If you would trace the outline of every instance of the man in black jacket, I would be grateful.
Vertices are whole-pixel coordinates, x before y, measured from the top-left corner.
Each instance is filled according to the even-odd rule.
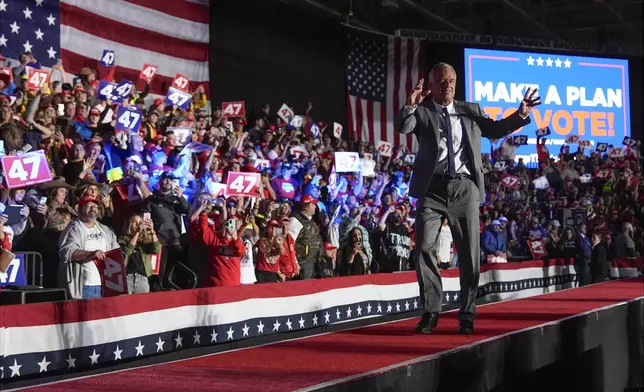
[[[590,261],[591,283],[598,283],[607,280],[609,276],[609,264],[607,258],[607,251],[602,239],[601,233],[595,232],[592,236],[592,248]]]
[[[155,230],[161,243],[163,244],[162,251],[159,280],[160,287],[166,287],[168,278],[167,273],[177,261],[185,261],[184,249],[180,242],[183,229],[182,216],[188,214],[190,209],[190,205],[184,197],[181,188],[175,181],[177,178],[170,172],[164,172],[160,177],[158,189],[144,201],[143,211],[149,213],[154,225]]]

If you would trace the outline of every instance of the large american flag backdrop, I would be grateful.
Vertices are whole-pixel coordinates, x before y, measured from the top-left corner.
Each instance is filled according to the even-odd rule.
[[[206,1],[175,0],[171,1],[147,0],[0,0],[0,54],[10,59],[18,59],[21,52],[30,51],[43,66],[50,67],[61,59],[66,72],[74,74],[86,66],[96,69],[103,75],[107,72],[97,65],[104,50],[113,50],[115,55],[114,79],[136,81],[144,64],[159,66],[150,89],[153,94],[164,94],[176,74],[180,73],[191,81],[191,89],[202,82],[208,90],[209,20],[209,8]]]
[[[425,42],[417,39],[409,39],[369,33],[356,32],[350,33],[347,64],[348,120],[348,129],[351,136],[356,132],[359,140],[374,143],[380,140],[390,142],[397,146],[402,145],[413,151],[417,151],[417,140],[412,134],[402,135],[394,131],[394,116],[403,105],[418,79],[424,77],[425,69]]]

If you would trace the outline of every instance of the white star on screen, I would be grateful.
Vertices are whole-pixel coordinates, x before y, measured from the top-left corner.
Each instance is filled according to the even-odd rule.
[[[549,56],[546,60],[546,63],[547,67],[552,67],[553,61]]]
[[[555,66],[559,68],[561,68],[562,63],[564,63],[559,59],[561,58],[557,58],[555,61]]]
[[[534,65],[534,63],[535,59],[531,56],[530,56],[526,59],[529,66],[530,65]]]
[[[48,366],[52,363],[47,361],[47,356],[43,357],[42,361],[37,363],[40,369],[39,370],[40,373],[49,371],[48,370]]]
[[[175,344],[177,348],[182,347],[182,343],[183,337],[182,337],[179,332],[177,336],[174,340],[175,340]]]
[[[299,328],[304,328],[305,326],[305,321],[303,317],[302,316],[298,322],[299,324]]]
[[[258,330],[258,334],[263,333],[264,329],[264,325],[261,321],[261,319],[259,323],[257,326]]]
[[[536,61],[538,66],[543,66],[544,60],[539,56]]]
[[[119,344],[118,346],[117,344],[116,349],[113,353],[115,358],[113,359],[118,360],[122,359],[122,354],[123,350],[119,348]]]
[[[145,346],[141,344],[141,343],[140,339],[138,342],[138,346],[135,347],[136,351],[136,356],[142,356],[143,354],[143,350]]]
[[[100,356],[100,354],[97,354],[94,348],[93,353],[93,354],[89,356],[91,363],[89,364],[98,364],[98,359]]]
[[[65,360],[67,361],[68,365],[68,369],[75,368],[76,368],[75,363],[76,359],[71,356],[71,352],[70,354],[69,352],[67,360],[66,358]]]
[[[285,324],[287,325],[288,329],[288,330],[292,330],[292,322],[290,321],[290,317],[289,320],[288,318]]]
[[[163,344],[164,346],[165,341],[161,340],[160,336],[158,340],[156,343],[155,343],[157,347],[157,352],[160,352],[164,351],[163,348]]]
[[[19,34],[19,31],[20,27],[15,21],[10,25],[12,32],[12,33]]]
[[[9,367],[11,371],[11,377],[20,376],[20,368],[23,366],[18,364],[16,359],[14,359],[14,363],[11,367],[10,365]]]
[[[564,62],[565,69],[566,68],[571,68],[571,66],[572,62],[568,59],[567,58]]]
[[[242,328],[243,333],[242,337],[247,336],[249,336],[249,328],[245,322],[244,327],[245,328]]]
[[[25,19],[32,19],[32,11],[31,11],[28,6],[26,9],[22,11],[25,17]]]
[[[35,33],[38,40],[43,40],[43,38],[44,34],[40,28],[36,30]]]
[[[226,331],[227,335],[227,340],[231,340],[233,339],[234,331],[232,328],[232,325],[231,327],[230,325],[229,330]]]
[[[202,337],[198,334],[198,330],[196,330],[195,333],[195,335],[193,335],[193,344],[200,344],[200,337]]]

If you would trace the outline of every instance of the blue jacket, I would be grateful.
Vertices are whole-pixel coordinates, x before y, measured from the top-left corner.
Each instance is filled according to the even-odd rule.
[[[506,244],[505,239],[502,233],[495,233],[492,228],[484,232],[481,244],[486,254],[493,254],[497,251],[506,252]]]

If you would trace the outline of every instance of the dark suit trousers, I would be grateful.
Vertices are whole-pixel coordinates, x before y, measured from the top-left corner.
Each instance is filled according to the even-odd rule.
[[[440,271],[437,266],[436,255],[442,215],[447,217],[459,258],[460,284],[460,308],[459,319],[471,321],[475,318],[475,303],[479,283],[480,265],[479,192],[475,183],[469,179],[444,181],[434,178],[430,184],[429,189],[424,198],[418,200],[416,225],[417,277],[420,288],[421,302],[426,312],[437,312],[441,311],[443,295]]]

